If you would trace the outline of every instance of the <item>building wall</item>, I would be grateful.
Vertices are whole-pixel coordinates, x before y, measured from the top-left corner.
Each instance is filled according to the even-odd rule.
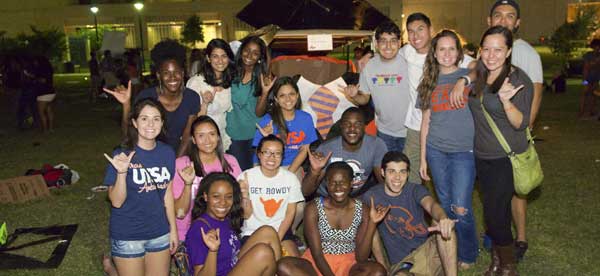
[[[387,0],[370,0],[374,6],[383,11],[390,11],[389,17],[404,28],[406,17],[410,14],[416,12],[422,12],[429,16],[436,31],[442,28],[449,28],[457,30],[467,41],[478,43],[481,35],[487,28],[487,18],[489,11],[495,0],[405,0],[401,1]],[[579,2],[576,0],[519,0],[521,15],[521,27],[518,33],[521,37],[531,42],[536,42],[542,36],[548,36],[561,24],[566,21],[567,9],[567,4]]]
[[[423,12],[431,18],[435,30],[442,28],[451,28],[457,30],[467,41],[478,42],[480,36],[487,27],[486,19],[494,0],[371,0],[369,2],[403,27],[407,15],[414,12]],[[214,34],[228,40],[238,39],[248,32],[250,28],[234,17],[251,0],[146,0],[142,18],[144,40],[148,42],[147,23],[172,22],[180,24],[191,15],[196,14],[203,20],[222,23],[214,28]],[[68,26],[84,26],[93,24],[93,15],[89,9],[92,5],[79,5],[79,0],[2,0],[2,7],[0,11],[0,30],[6,31],[9,36],[28,31],[29,25],[42,26],[51,26],[63,29]],[[520,0],[522,16],[521,27],[519,31],[520,36],[531,42],[537,41],[540,36],[548,36],[554,29],[565,21],[567,13],[567,3],[579,2],[576,0]],[[97,16],[98,24],[135,24],[136,32],[139,30],[137,13],[132,4],[100,4]],[[139,37],[136,33],[136,44]]]

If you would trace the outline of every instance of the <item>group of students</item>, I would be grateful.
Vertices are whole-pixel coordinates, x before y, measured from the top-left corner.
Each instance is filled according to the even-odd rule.
[[[268,71],[268,48],[259,37],[244,38],[236,56],[225,41],[216,38],[209,42],[199,72],[184,85],[185,49],[175,41],[160,41],[151,52],[160,85],[139,92],[131,108],[131,88],[104,89],[124,105],[122,125],[126,138],[110,157],[105,179],[112,207],[110,223],[111,252],[119,275],[166,274],[169,268],[169,256],[181,242],[186,243],[194,275],[315,275],[348,275],[420,273],[427,275],[456,275],[458,269],[468,269],[477,259],[478,245],[471,201],[475,175],[481,184],[486,232],[492,240],[492,261],[485,275],[517,275],[515,249],[526,250],[524,199],[513,199],[512,165],[485,118],[489,114],[515,153],[523,152],[527,145],[526,128],[532,124],[539,107],[541,64],[533,48],[513,35],[520,23],[520,9],[514,0],[500,0],[493,5],[488,20],[490,27],[481,38],[479,60],[464,56],[458,34],[451,30],[442,30],[433,37],[430,19],[420,12],[407,17],[409,43],[401,48],[400,28],[392,23],[382,23],[375,32],[377,54],[361,70],[359,85],[348,85],[340,90],[355,105],[367,104],[372,98],[376,115],[377,137],[365,135],[365,117],[359,108],[351,107],[344,111],[339,122],[341,136],[328,139],[314,151],[309,147],[318,137],[311,115],[301,110],[300,92],[293,77],[271,77]],[[303,221],[307,247],[302,256],[298,247],[297,226]],[[433,179],[439,205],[420,180],[430,180],[429,172]],[[511,211],[516,211],[517,242],[512,238]],[[425,211],[432,219],[432,227],[426,226]],[[302,164],[307,160],[309,164],[305,173]],[[368,261],[371,253],[378,262]]]

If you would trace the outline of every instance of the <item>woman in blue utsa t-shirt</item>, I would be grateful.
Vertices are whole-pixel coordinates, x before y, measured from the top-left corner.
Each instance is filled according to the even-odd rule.
[[[295,82],[291,77],[285,76],[277,79],[269,93],[269,101],[271,106],[268,114],[264,116],[258,124],[253,143],[254,147],[258,146],[261,139],[269,134],[273,134],[277,136],[285,142],[285,147],[284,154],[281,166],[286,167],[293,173],[297,173],[306,157],[310,144],[318,139],[311,115],[301,109],[302,103],[298,87]]]
[[[164,124],[165,112],[160,103],[153,99],[142,99],[134,105],[128,126],[127,137],[120,147],[113,152],[113,157],[104,154],[111,164],[107,166],[104,182],[109,188],[108,195],[112,205],[109,229],[111,245],[111,252],[120,276],[144,274],[151,271],[164,275],[168,274],[170,262],[170,251],[174,252],[178,243],[178,237],[176,228],[173,195],[171,191],[171,185],[174,174],[175,160],[175,153],[169,145],[157,140],[158,137],[164,137]]]

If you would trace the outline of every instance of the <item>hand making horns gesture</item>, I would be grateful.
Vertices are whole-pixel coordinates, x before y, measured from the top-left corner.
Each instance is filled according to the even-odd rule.
[[[104,154],[105,158],[111,163],[117,172],[118,173],[126,173],[128,169],[133,156],[135,153],[135,151],[132,151],[127,155],[123,152],[120,153],[111,158],[110,156],[105,153]]]
[[[129,81],[126,89],[123,85],[119,85],[114,89],[116,90],[110,90],[106,88],[103,88],[104,91],[114,96],[117,101],[122,104],[129,102],[131,99],[131,81]]]
[[[374,199],[371,195],[370,200],[370,209],[369,214],[371,221],[375,223],[376,224],[382,221],[390,209],[392,207],[389,205],[386,207],[381,206],[375,207],[374,203]]]
[[[194,165],[191,162],[189,165],[178,171],[179,176],[181,177],[185,184],[185,185],[189,185],[193,184],[194,178],[196,177]]]
[[[508,101],[520,90],[525,86],[522,84],[516,88],[509,82],[509,78],[507,76],[504,81],[501,87],[498,92],[498,96],[503,103]]]
[[[218,250],[220,246],[220,230],[219,228],[210,230],[206,233],[205,234],[204,228],[201,227],[201,232],[202,238],[209,251],[214,252],[218,251]]]
[[[449,239],[453,230],[455,223],[459,220],[453,220],[448,218],[444,218],[439,221],[436,225],[429,227],[426,229],[430,232],[440,232],[440,233],[444,239]]]
[[[249,184],[247,176],[247,172],[244,172],[243,177],[243,179],[238,180],[239,185],[240,183],[240,188],[243,200],[244,199],[249,199]]]
[[[353,98],[357,95],[360,87],[360,85],[353,85],[351,84],[346,86],[338,85],[338,90],[346,96],[346,97]]]
[[[310,165],[313,172],[318,172],[324,168],[327,164],[332,155],[332,154],[331,150],[325,157],[322,152],[318,152],[312,153],[309,148],[308,152],[308,156]]]
[[[270,90],[273,86],[277,78],[276,76],[273,77],[269,76],[265,76],[262,74],[260,74],[260,77],[262,93],[263,96],[268,96],[268,94]]]
[[[263,137],[265,137],[269,135],[274,133],[274,130],[272,125],[273,123],[272,119],[268,124],[263,127],[262,127],[257,123],[256,122],[256,126],[259,131]]]

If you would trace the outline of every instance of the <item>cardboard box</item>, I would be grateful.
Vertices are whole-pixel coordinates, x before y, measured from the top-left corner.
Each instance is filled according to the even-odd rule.
[[[7,203],[22,203],[34,199],[51,195],[50,194],[48,188],[42,176],[40,175],[34,175],[30,176],[22,176],[9,179],[0,180],[0,203],[4,204]]]

